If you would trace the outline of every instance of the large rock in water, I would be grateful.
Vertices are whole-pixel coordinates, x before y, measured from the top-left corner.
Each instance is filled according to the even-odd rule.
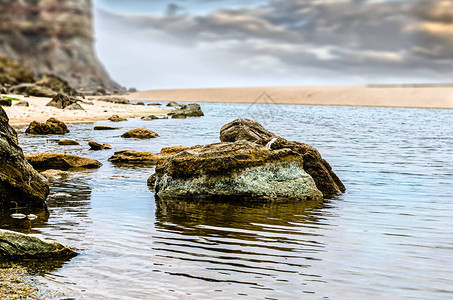
[[[146,139],[155,138],[159,136],[158,134],[148,129],[144,128],[137,128],[128,131],[122,135],[120,136],[124,138],[129,138]]]
[[[195,146],[176,154],[170,156],[157,164],[156,170],[155,189],[158,196],[162,198],[197,198],[218,199],[223,198],[243,200],[266,200],[277,201],[322,199],[322,194],[317,188],[312,178],[303,170],[303,160],[301,155],[289,149],[270,150],[263,146],[245,140],[232,143],[220,143],[201,146]]]
[[[108,159],[111,162],[115,163],[146,164],[153,165],[173,154],[178,153],[188,148],[187,146],[183,146],[179,146],[167,147],[161,149],[160,153],[155,153],[142,151],[126,150],[114,152],[116,153]]]
[[[30,153],[25,155],[25,157],[30,164],[35,168],[39,170],[45,170],[52,169],[65,170],[73,168],[84,169],[90,169],[102,167],[102,163],[94,159],[77,156],[75,155],[44,152],[41,153]]]
[[[23,152],[18,143],[17,135],[13,128],[8,124],[9,120],[4,110],[0,107],[0,209],[7,209],[15,206],[14,202],[21,207],[33,207],[40,208],[45,207],[45,201],[49,191],[48,183],[46,179],[37,172],[33,168],[27,161],[24,156]]]
[[[345,186],[334,172],[328,162],[322,158],[318,150],[304,143],[294,142],[288,141],[282,138],[278,138],[270,145],[271,149],[290,149],[302,155],[304,169],[314,180],[318,189],[323,193],[324,197],[329,198],[345,191]],[[263,145],[267,145],[277,135],[265,129],[262,125],[255,121],[247,119],[238,119],[223,126],[220,132],[220,139],[224,142],[232,142],[240,140],[245,140],[255,142]]]
[[[172,116],[172,118],[199,117],[204,116],[204,114],[201,109],[199,104],[190,104],[186,105],[180,105],[180,107],[175,109],[175,110],[167,115]]]
[[[65,80],[73,87],[77,89],[83,88],[90,90],[95,90],[99,87],[111,90],[119,90],[120,86],[111,80],[97,58],[94,49],[93,18],[91,0],[74,0],[70,1],[50,0],[28,0],[24,1],[10,0],[1,0],[0,5],[0,55],[12,58],[23,63],[34,75],[45,74],[53,74]]]
[[[40,123],[36,121],[31,122],[29,126],[26,130],[26,133],[31,134],[64,134],[69,132],[69,130],[66,125],[62,122],[54,118],[50,118],[44,123]]]
[[[74,248],[65,246],[58,242],[46,240],[16,232],[0,229],[0,259],[39,258],[51,258],[72,257],[78,255]]]

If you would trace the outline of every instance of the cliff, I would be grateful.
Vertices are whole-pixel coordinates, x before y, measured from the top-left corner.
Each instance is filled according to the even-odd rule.
[[[44,74],[52,74],[67,80],[74,88],[91,90],[102,88],[115,91],[121,87],[111,79],[97,58],[94,49],[92,10],[91,0],[0,0],[0,55],[12,58],[23,63],[27,67],[37,76]]]

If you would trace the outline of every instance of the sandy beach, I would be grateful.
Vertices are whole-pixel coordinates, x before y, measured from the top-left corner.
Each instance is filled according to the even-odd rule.
[[[52,117],[54,117],[61,121],[68,122],[81,122],[106,120],[113,115],[118,115],[125,118],[140,117],[152,114],[157,116],[165,114],[171,110],[161,108],[154,106],[115,104],[107,102],[94,100],[86,100],[86,102],[92,102],[94,105],[78,102],[85,110],[69,110],[46,106],[51,99],[50,98],[30,97],[26,97],[19,95],[6,95],[29,102],[30,106],[26,107],[16,106],[17,101],[13,101],[12,107],[3,107],[10,119],[10,124],[21,124],[29,123],[33,121],[43,122]]]
[[[439,109],[453,109],[453,87],[401,87],[397,86],[369,87],[349,87],[345,86],[333,87],[300,87],[266,87],[232,88],[186,89],[162,90],[149,90],[138,92],[125,97],[130,100],[170,101],[189,102],[220,102],[243,103],[294,104],[305,105],[363,106],[380,107],[434,108]]]

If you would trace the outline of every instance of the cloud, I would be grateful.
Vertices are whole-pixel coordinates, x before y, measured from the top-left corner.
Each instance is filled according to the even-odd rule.
[[[252,77],[260,72],[267,72],[270,82],[274,73],[274,81],[288,80],[288,84],[294,84],[290,78],[317,78],[341,81],[345,74],[352,78],[358,78],[376,82],[387,82],[389,78],[410,81],[447,81],[453,74],[453,0],[414,0],[398,1],[342,0],[269,0],[261,4],[232,8],[227,6],[228,1],[219,0],[217,9],[201,14],[191,13],[177,5],[169,6],[165,15],[125,16],[120,18],[136,31],[158,33],[164,38],[154,42],[170,43],[175,47],[181,47],[181,51],[193,51],[200,54],[219,58],[219,65],[223,64],[232,72],[227,76],[235,76],[231,66],[237,67],[236,71]],[[184,5],[189,6],[187,2],[181,1]]]

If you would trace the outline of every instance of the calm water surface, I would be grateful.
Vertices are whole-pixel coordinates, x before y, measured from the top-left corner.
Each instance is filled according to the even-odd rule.
[[[56,142],[60,136],[29,136],[20,132],[20,141],[25,152],[44,151],[64,152],[96,158],[104,164],[101,169],[78,172],[68,179],[52,181],[48,203],[50,215],[47,220],[44,216],[21,229],[37,236],[55,239],[78,248],[82,254],[66,263],[52,262],[45,266],[35,267],[39,280],[51,288],[64,292],[67,297],[78,299],[447,299],[453,298],[453,168],[453,110],[443,110],[227,104],[202,104],[206,117],[180,120],[157,120],[145,122],[138,119],[114,124],[125,128],[115,131],[92,131],[94,125],[113,125],[107,122],[68,125],[71,132],[64,137],[80,140],[82,146],[59,146]],[[217,142],[220,126],[238,117],[250,117],[264,124],[266,128],[290,140],[302,141],[318,148],[348,188],[345,194],[322,203],[266,204],[243,204],[196,202],[178,202],[157,200],[146,185],[146,179],[154,172],[152,167],[116,166],[106,161],[115,151],[128,149],[158,152],[163,147],[181,144],[189,146]],[[119,137],[125,131],[137,127],[146,127],[158,133],[160,138],[144,141],[123,139]],[[113,150],[94,152],[88,150],[87,140],[113,144]],[[2,226],[17,229],[18,225],[2,220]]]

